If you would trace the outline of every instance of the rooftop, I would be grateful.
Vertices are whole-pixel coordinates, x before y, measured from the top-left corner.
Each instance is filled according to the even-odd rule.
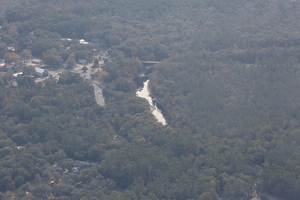
[[[38,63],[42,61],[43,60],[37,59],[32,59],[32,62],[34,62]]]
[[[35,70],[37,73],[42,73],[46,70],[44,69],[43,69],[36,67]]]

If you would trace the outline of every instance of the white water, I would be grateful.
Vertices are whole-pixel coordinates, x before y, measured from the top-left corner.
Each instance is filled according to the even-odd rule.
[[[158,106],[154,105],[148,89],[148,85],[149,81],[148,79],[144,84],[143,88],[140,88],[136,93],[137,96],[143,98],[144,98],[149,102],[152,114],[153,114],[158,121],[164,125],[166,125],[167,124],[165,119],[161,112],[157,107]]]

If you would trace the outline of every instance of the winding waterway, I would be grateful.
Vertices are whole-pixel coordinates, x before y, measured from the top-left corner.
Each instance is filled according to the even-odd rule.
[[[152,113],[158,121],[164,125],[168,124],[167,123],[166,120],[159,109],[157,107],[153,102],[153,100],[150,95],[151,95],[149,89],[148,90],[149,79],[143,83],[143,87],[139,88],[136,93],[137,96],[143,98],[144,98],[149,102],[151,111]]]

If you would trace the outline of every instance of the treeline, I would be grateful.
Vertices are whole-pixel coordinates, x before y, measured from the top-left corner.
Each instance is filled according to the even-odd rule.
[[[215,200],[221,195],[224,199],[250,199],[254,191],[269,193],[289,199],[298,199],[299,177],[298,162],[299,130],[299,47],[298,2],[265,0],[261,1],[192,1],[186,2],[169,0],[157,1],[100,1],[88,0],[83,3],[75,0],[53,1],[30,0],[26,1],[2,2],[5,9],[0,19],[1,31],[0,58],[4,57],[8,46],[13,46],[17,55],[27,49],[31,50],[33,56],[38,56],[59,68],[63,62],[72,67],[80,58],[92,61],[93,48],[104,51],[110,48],[111,61],[105,63],[102,72],[97,72],[92,76],[106,85],[104,92],[106,107],[99,107],[94,100],[93,87],[78,75],[69,73],[61,74],[58,82],[51,78],[43,84],[34,84],[33,78],[25,76],[17,78],[18,87],[9,86],[8,77],[0,78],[0,124],[0,186],[2,198],[37,199],[47,198],[62,199],[180,199]],[[164,126],[156,122],[146,101],[135,96],[137,87],[135,81],[146,70],[139,60],[155,60],[162,61],[149,76],[151,93],[159,100],[166,112],[169,124]],[[74,160],[99,162],[96,166],[82,170],[81,174],[71,173],[65,174],[57,169],[73,171]],[[87,40],[89,44],[78,44],[81,38]],[[61,40],[65,37],[73,40]]]

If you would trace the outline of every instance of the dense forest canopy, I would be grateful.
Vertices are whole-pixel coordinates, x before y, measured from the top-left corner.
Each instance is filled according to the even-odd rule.
[[[0,58],[7,64],[0,67],[0,199],[93,199],[141,199],[145,200],[172,199],[216,200],[220,197],[226,200],[247,200],[257,195],[264,200],[271,194],[284,199],[299,200],[300,176],[299,166],[300,160],[300,100],[300,45],[300,2],[296,0],[191,0],[187,1],[171,0],[87,0],[83,1],[73,0],[0,0]],[[94,62],[93,68],[99,67],[99,61],[94,59],[95,52],[106,52],[110,55],[100,70],[90,76],[104,85],[105,106],[99,106],[96,102],[92,83],[78,74],[63,69],[71,69],[80,61]],[[168,122],[166,126],[159,124],[151,113],[146,100],[136,97],[137,81],[141,74],[146,74],[150,80],[151,95],[160,103]],[[59,80],[52,77],[35,84],[34,69],[24,64],[33,57],[41,59],[49,70],[60,70]],[[161,61],[149,71],[140,61]],[[13,74],[21,71],[24,75],[13,79]],[[12,63],[16,64],[15,68],[7,68]]]

